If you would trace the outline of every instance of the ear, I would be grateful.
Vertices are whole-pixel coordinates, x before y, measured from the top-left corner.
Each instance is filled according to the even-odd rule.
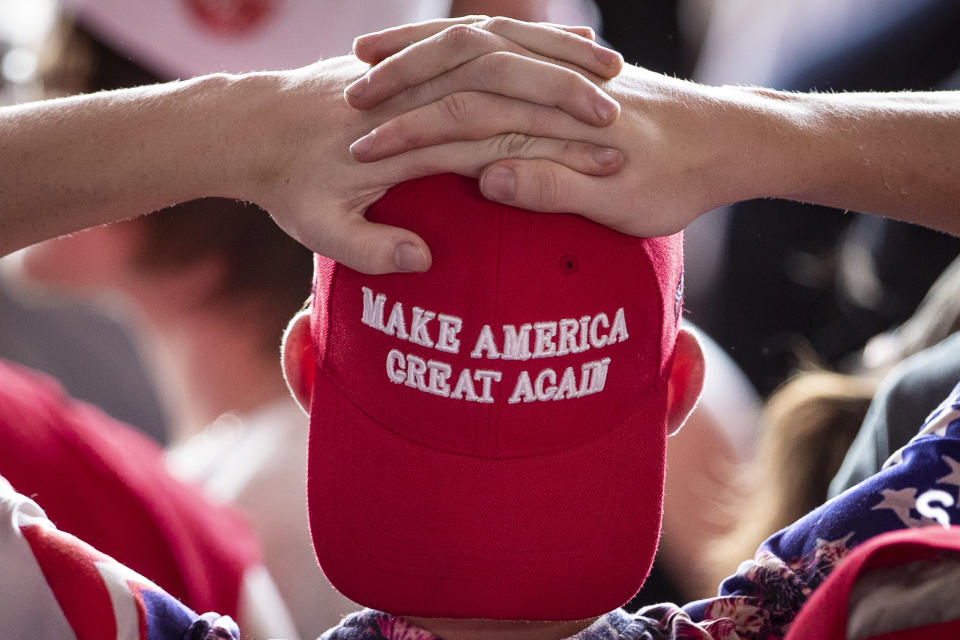
[[[310,333],[310,313],[308,309],[300,312],[292,318],[285,332],[282,343],[282,366],[284,375],[288,388],[303,410],[309,415],[310,409],[310,400],[315,364],[314,350]]]
[[[678,432],[694,409],[703,387],[705,371],[705,364],[703,352],[695,335],[687,329],[681,328],[678,333],[675,346],[673,361],[668,384],[668,401],[667,424],[668,434],[672,435]]]

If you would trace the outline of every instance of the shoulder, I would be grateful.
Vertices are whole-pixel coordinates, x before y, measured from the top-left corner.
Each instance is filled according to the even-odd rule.
[[[5,594],[5,604],[0,609],[0,628],[19,637],[54,637],[58,638],[117,637],[146,640],[187,637],[188,631],[198,624],[226,629],[234,639],[240,636],[231,620],[211,614],[201,618],[152,582],[73,536],[57,529],[35,502],[14,490],[4,478],[0,477],[0,554],[4,559],[4,571],[0,573],[0,592]]]

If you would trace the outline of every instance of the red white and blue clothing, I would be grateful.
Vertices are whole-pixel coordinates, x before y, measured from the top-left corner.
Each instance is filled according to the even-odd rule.
[[[681,639],[762,640],[784,637],[804,603],[838,564],[857,546],[885,532],[934,526],[950,539],[960,534],[952,524],[960,522],[960,384],[943,404],[930,415],[919,434],[890,460],[881,473],[854,487],[768,539],[754,557],[723,583],[717,597],[680,607],[668,604],[650,606],[633,615],[617,610],[601,617],[573,638],[577,640],[677,640]],[[5,600],[0,610],[0,628],[5,636],[91,639],[120,638],[135,640],[207,640],[240,637],[232,620],[208,613],[201,617],[149,581],[72,536],[57,530],[36,503],[0,480],[0,555],[3,559],[0,588]],[[436,640],[432,634],[398,617],[368,609],[350,616],[321,637],[325,640]]]
[[[21,493],[34,499],[58,528],[81,539],[152,580],[180,600],[201,611],[215,610],[238,618],[244,580],[251,571],[262,570],[261,549],[251,526],[238,512],[210,503],[197,489],[175,479],[166,470],[162,449],[153,441],[88,404],[70,398],[54,380],[30,370],[0,360],[0,474]]]
[[[106,639],[157,640],[164,638],[203,638],[219,615],[199,617],[189,607],[236,616],[244,614],[241,594],[252,578],[263,573],[259,545],[248,524],[235,512],[209,503],[198,491],[171,477],[165,470],[161,449],[152,441],[89,405],[69,398],[55,382],[37,373],[0,361],[0,595],[0,638]],[[230,628],[226,617],[220,627]]]
[[[0,555],[3,569],[0,573],[0,591],[3,595],[3,604],[0,608],[0,636],[12,638],[48,638],[60,640],[194,640],[239,639],[239,633],[232,619],[214,614],[198,615],[147,579],[71,535],[58,530],[34,501],[17,492],[0,476]]]

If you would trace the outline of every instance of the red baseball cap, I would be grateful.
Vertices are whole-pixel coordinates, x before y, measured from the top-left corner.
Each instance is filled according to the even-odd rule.
[[[417,231],[431,248],[434,266],[425,274],[364,275],[317,256],[311,331],[318,358],[312,389],[308,468],[308,502],[312,536],[320,565],[334,586],[353,601],[390,613],[432,617],[537,620],[573,620],[603,614],[625,603],[639,590],[650,568],[659,537],[663,489],[668,380],[682,302],[682,235],[643,240],[618,233],[575,215],[529,213],[483,199],[475,180],[444,174],[400,184],[370,209],[367,218]]]
[[[875,633],[862,629],[851,635],[849,627],[851,596],[855,583],[871,570],[887,568],[903,568],[920,561],[937,561],[949,555],[954,558],[960,557],[960,527],[943,527],[935,525],[920,528],[899,530],[885,533],[866,541],[846,556],[827,578],[812,594],[791,624],[785,640],[800,640],[810,638],[821,638],[827,640],[845,640],[849,637],[869,638],[879,640],[918,640],[930,638],[956,638],[960,632],[960,619],[947,609],[939,611],[930,606],[929,619],[924,622],[904,612],[901,616],[903,623],[899,628],[879,630]],[[894,601],[896,591],[879,592],[889,599],[890,606],[905,606],[903,602]]]

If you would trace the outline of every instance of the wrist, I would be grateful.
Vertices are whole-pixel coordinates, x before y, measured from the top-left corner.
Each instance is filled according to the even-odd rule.
[[[774,98],[751,88],[726,86],[714,87],[662,76],[641,70],[629,78],[633,83],[614,96],[623,103],[623,110],[632,128],[626,138],[645,140],[640,154],[657,161],[668,184],[683,185],[682,190],[673,192],[673,197],[683,203],[685,209],[698,214],[731,203],[778,193],[787,188],[780,160],[775,158],[779,145],[789,141],[789,135],[781,132],[785,125],[784,107]]]
[[[836,175],[830,167],[830,141],[834,135],[833,125],[809,98],[809,94],[798,94],[755,87],[725,86],[714,88],[714,93],[722,103],[725,112],[723,129],[727,132],[726,157],[720,165],[728,171],[729,202],[765,197],[810,201],[813,185],[823,189],[823,182]]]
[[[234,197],[251,154],[248,149],[236,147],[243,127],[236,102],[239,75],[215,74],[177,82],[125,90],[116,93],[110,108],[115,111],[112,134],[118,138],[114,145],[118,149],[113,158],[119,167],[116,194],[106,194],[117,203],[138,213],[201,197],[212,196]]]
[[[325,138],[341,129],[337,116],[340,110],[352,111],[343,100],[342,91],[346,81],[330,70],[337,58],[310,67],[289,71],[258,72],[225,77],[226,84],[219,89],[220,141],[216,150],[221,156],[225,195],[253,202],[272,212],[272,206],[287,204],[291,193],[303,185],[305,166],[330,159],[324,155],[313,157],[322,146]],[[313,174],[309,180],[318,181],[324,177]],[[343,146],[344,155],[348,144],[345,139]]]
[[[239,75],[215,74],[198,78],[185,95],[183,113],[196,126],[186,127],[193,139],[189,143],[194,149],[197,171],[194,197],[207,196],[229,197],[252,201],[267,173],[266,168],[272,164],[277,146],[266,130],[268,125],[276,125],[279,115],[276,103],[278,76],[273,73],[255,73]]]

